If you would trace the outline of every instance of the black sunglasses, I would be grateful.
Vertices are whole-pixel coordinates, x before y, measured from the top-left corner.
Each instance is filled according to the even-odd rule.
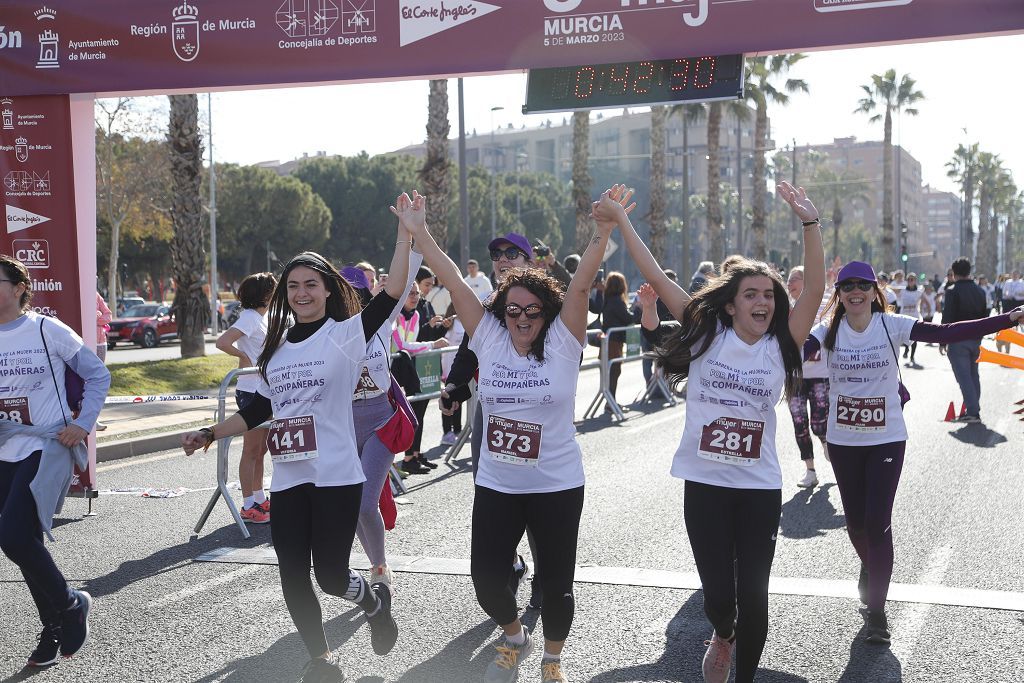
[[[844,282],[838,285],[838,287],[842,292],[847,293],[854,291],[854,289],[858,289],[863,292],[871,291],[874,287],[875,283],[866,281],[855,281],[857,282],[847,281],[849,282]]]
[[[523,313],[527,319],[532,320],[539,318],[543,313],[543,307],[537,304],[530,304],[523,308],[517,304],[507,304],[505,307],[505,315],[509,318],[518,320]]]
[[[492,261],[498,261],[503,254],[507,260],[515,260],[522,253],[525,257],[525,252],[518,248],[513,246],[511,246],[504,249],[495,248],[490,250],[490,257]]]

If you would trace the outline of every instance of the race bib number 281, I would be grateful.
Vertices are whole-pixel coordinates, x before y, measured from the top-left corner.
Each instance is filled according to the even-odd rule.
[[[733,465],[752,466],[759,461],[765,422],[728,417],[720,417],[703,427],[698,450],[698,457]]]
[[[275,464],[279,463],[313,459],[318,457],[315,424],[313,415],[292,417],[273,421],[269,428],[267,441],[268,449]]]

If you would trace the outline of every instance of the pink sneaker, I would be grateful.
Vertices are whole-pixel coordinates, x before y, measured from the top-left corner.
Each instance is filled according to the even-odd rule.
[[[268,512],[264,510],[260,504],[255,504],[250,508],[243,508],[240,513],[242,518],[245,522],[257,524],[267,524],[270,520],[270,516]]]
[[[704,642],[708,647],[703,659],[702,671],[705,683],[727,683],[730,676],[732,652],[736,642],[720,638],[717,634],[713,634],[712,639]]]

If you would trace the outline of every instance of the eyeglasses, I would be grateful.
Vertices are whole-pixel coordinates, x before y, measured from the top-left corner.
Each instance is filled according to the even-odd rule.
[[[518,320],[523,313],[527,319],[532,320],[539,318],[543,313],[543,307],[537,304],[530,304],[523,308],[517,304],[507,304],[505,307],[505,313],[506,317]]]
[[[492,261],[497,261],[504,255],[507,260],[515,260],[522,253],[525,257],[525,252],[518,248],[513,246],[511,246],[504,249],[499,249],[495,248],[490,250],[490,257]]]
[[[857,281],[855,282],[844,282],[839,285],[838,286],[841,291],[845,293],[849,293],[857,289],[863,292],[871,291],[874,287],[874,283],[866,281]]]

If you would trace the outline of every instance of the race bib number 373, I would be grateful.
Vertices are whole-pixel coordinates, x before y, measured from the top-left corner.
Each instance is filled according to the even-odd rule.
[[[488,418],[486,431],[487,447],[495,460],[511,464],[533,466],[538,465],[543,425],[491,415]]]
[[[697,455],[702,458],[739,466],[751,466],[759,461],[765,422],[728,417],[720,417],[703,427]]]
[[[313,459],[318,457],[315,425],[313,415],[292,417],[273,421],[269,428],[267,442],[269,451],[275,464],[279,463]]]
[[[851,397],[839,395],[837,399],[836,424],[839,429],[858,432],[881,432],[886,430],[886,404],[885,397]]]

